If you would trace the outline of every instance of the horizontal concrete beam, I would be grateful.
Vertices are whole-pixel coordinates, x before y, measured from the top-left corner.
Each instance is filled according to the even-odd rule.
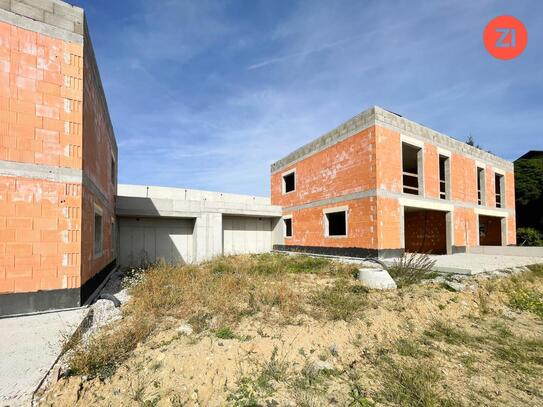
[[[268,198],[216,192],[162,187],[120,184],[118,188],[117,204],[116,213],[120,216],[156,216],[179,217],[196,217],[203,213],[217,213],[235,215],[266,217],[280,217],[282,213],[282,207],[271,205]]]
[[[265,197],[237,194],[209,191],[180,188],[141,185],[123,184],[118,184],[118,196],[139,197],[178,200],[201,201],[240,203],[263,205],[270,205],[271,201],[269,197]]]
[[[292,206],[283,208],[285,212],[292,212],[304,209],[336,204],[347,201],[377,197],[390,198],[399,200],[400,205],[439,210],[450,211],[456,207],[473,209],[480,212],[492,213],[492,216],[496,216],[505,217],[514,215],[514,209],[502,208],[491,208],[487,209],[474,204],[453,200],[444,200],[436,198],[431,198],[394,192],[382,189],[371,189],[339,196],[332,198],[315,201],[299,205]]]

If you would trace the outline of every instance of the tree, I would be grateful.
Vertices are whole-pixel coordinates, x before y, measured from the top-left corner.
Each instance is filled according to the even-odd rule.
[[[533,227],[543,232],[543,159],[520,159],[515,162],[515,193],[516,203],[517,223],[518,227]]]

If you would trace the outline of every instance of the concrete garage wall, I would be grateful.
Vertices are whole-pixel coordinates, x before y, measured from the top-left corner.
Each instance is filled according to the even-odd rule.
[[[223,255],[251,253],[261,253],[270,251],[272,244],[272,219],[268,218],[256,217],[230,216],[223,216]]]
[[[122,243],[119,247],[119,261],[122,266],[136,266],[142,264],[163,261],[167,263],[192,263],[194,248],[193,236],[194,228],[194,219],[154,218],[119,218],[119,235]]]
[[[193,262],[201,262],[223,254],[266,252],[272,250],[272,244],[282,244],[281,215],[281,207],[272,205],[269,198],[235,194],[175,188],[119,184],[116,205],[116,211],[121,227],[119,242],[122,263],[127,243],[127,235],[122,226],[130,219],[146,219],[151,224],[159,218],[164,225],[169,223],[174,224],[182,219],[189,219],[193,222],[192,253],[187,253],[186,258]]]

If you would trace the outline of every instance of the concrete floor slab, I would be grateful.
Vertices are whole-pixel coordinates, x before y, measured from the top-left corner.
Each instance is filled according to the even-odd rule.
[[[435,268],[436,271],[457,273],[464,274],[477,274],[485,272],[489,272],[524,266],[532,264],[543,263],[543,257],[531,257],[513,256],[499,255],[477,254],[466,253],[468,254],[438,255],[429,256],[436,261]]]
[[[430,255],[430,258],[436,261],[434,268],[435,271],[447,273],[473,275],[485,272],[490,272],[509,269],[534,264],[543,264],[543,257],[538,257],[499,255],[464,253],[459,254],[445,255]],[[392,265],[399,259],[395,258],[382,259],[387,266]]]
[[[68,334],[72,334],[82,321],[88,310],[84,308],[74,310],[53,312],[41,314],[0,319],[0,405],[5,406],[26,406],[30,405],[32,394],[44,376],[56,360],[62,347],[63,338]]]

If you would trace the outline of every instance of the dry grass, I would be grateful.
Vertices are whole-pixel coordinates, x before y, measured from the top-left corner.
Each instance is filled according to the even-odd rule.
[[[197,332],[216,330],[217,337],[227,339],[236,337],[232,330],[244,317],[260,313],[262,318],[276,317],[284,321],[303,313],[318,312],[333,319],[349,319],[358,311],[353,308],[363,305],[364,300],[360,298],[366,291],[353,289],[346,279],[356,273],[356,268],[326,259],[306,256],[293,256],[267,253],[269,254],[220,257],[200,265],[171,266],[163,264],[153,265],[140,279],[130,276],[134,280],[141,280],[131,288],[132,299],[123,311],[124,319],[121,325],[108,328],[101,334],[92,338],[87,347],[71,346],[76,348],[70,361],[71,373],[105,377],[113,373],[117,365],[160,324],[171,319],[189,321]],[[341,278],[342,284],[308,295],[298,286],[296,276],[300,274],[310,274],[331,278]],[[306,297],[314,299],[312,303],[306,303]]]
[[[432,271],[435,261],[430,258],[428,254],[414,253],[407,253],[393,263],[387,270],[400,288],[410,285],[418,283],[422,280],[433,278],[438,274]]]

